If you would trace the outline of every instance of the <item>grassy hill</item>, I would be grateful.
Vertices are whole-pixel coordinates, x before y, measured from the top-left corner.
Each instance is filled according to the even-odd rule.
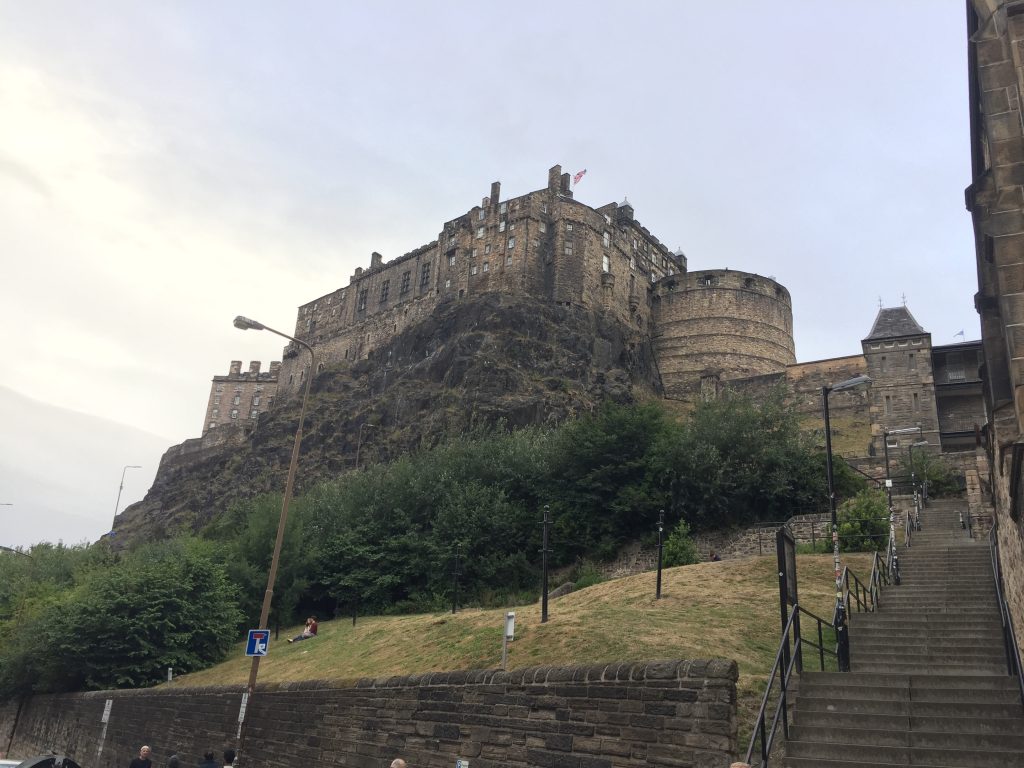
[[[777,570],[774,556],[706,563],[664,570],[662,600],[654,600],[655,576],[653,572],[599,584],[549,602],[549,622],[540,624],[540,605],[516,606],[516,640],[510,644],[509,668],[539,665],[579,664],[642,659],[725,657],[739,662],[739,704],[741,732],[746,732],[760,704],[759,699],[780,640]],[[493,668],[500,666],[503,610],[465,609],[454,615],[447,613],[359,618],[354,627],[349,618],[321,622],[318,639],[289,645],[284,638],[297,634],[302,627],[291,628],[272,644],[270,654],[260,664],[260,682],[278,682],[313,679],[341,680],[449,670]],[[832,558],[826,554],[798,556],[800,603],[824,618],[830,617],[834,601]],[[241,645],[229,661],[203,671],[178,677],[169,686],[245,684],[250,665]],[[870,566],[870,555],[844,556],[844,561],[866,582]],[[813,628],[804,627],[805,638]]]

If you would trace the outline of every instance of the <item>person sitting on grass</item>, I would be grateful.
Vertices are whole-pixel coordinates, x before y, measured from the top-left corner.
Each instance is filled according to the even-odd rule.
[[[288,640],[289,643],[310,639],[316,636],[318,627],[316,616],[312,616],[307,619],[305,627],[301,634]]]

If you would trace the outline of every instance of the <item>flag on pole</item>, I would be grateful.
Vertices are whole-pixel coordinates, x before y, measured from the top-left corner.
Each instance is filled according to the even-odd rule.
[[[958,336],[963,337],[965,336],[964,331],[962,328],[958,333],[954,334],[954,338]]]
[[[573,178],[573,186],[575,186],[583,177],[588,170],[584,169],[575,174]]]

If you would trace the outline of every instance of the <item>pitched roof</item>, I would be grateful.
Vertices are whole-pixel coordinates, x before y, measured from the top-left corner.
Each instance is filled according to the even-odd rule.
[[[890,308],[884,308],[880,309],[870,332],[864,340],[885,339],[924,334],[924,330],[916,321],[906,306]]]

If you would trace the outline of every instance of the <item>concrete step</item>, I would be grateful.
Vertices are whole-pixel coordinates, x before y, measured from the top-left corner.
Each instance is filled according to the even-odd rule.
[[[1020,756],[1016,751],[1006,750],[980,751],[972,746],[965,749],[939,748],[919,746],[889,746],[858,744],[808,742],[790,739],[786,744],[786,765],[798,765],[787,761],[791,758],[809,758],[816,762],[802,764],[824,766],[826,760],[840,760],[872,766],[894,765],[911,766],[941,766],[945,768],[1003,768],[1022,765]]]
[[[930,717],[952,719],[989,717],[994,719],[1017,718],[1021,716],[1020,698],[999,693],[996,697],[1001,701],[955,701],[924,701],[903,699],[853,698],[838,699],[832,695],[819,696],[808,694],[796,697],[795,717],[836,715],[842,717],[874,716],[878,715],[890,718]]]
[[[950,640],[946,638],[937,639],[927,638],[918,642],[902,640],[894,642],[886,638],[877,639],[873,636],[858,638],[855,643],[851,633],[851,654],[855,648],[857,658],[863,658],[862,654],[891,653],[923,654],[928,656],[939,655],[945,656],[964,653],[982,653],[988,655],[994,655],[1001,659],[1005,659],[1005,647],[998,637],[988,638]]]
[[[794,722],[802,726],[871,728],[881,730],[937,731],[975,733],[1014,734],[1019,732],[1024,723],[1011,706],[1002,708],[991,706],[984,715],[976,712],[979,705],[961,706],[957,714],[937,715],[918,715],[887,711],[865,712],[827,711],[803,711],[798,707],[793,713]]]
[[[1024,734],[1011,732],[993,733],[968,733],[958,730],[953,732],[881,729],[794,725],[790,730],[790,740],[827,744],[864,745],[920,747],[938,749],[1015,751],[1024,749]],[[1016,731],[1023,723],[1020,719],[1013,721]]]
[[[856,672],[863,672],[901,674],[926,674],[930,672],[948,676],[985,674],[994,675],[1005,674],[1007,669],[1005,662],[999,663],[993,663],[974,662],[933,664],[923,663],[879,662],[866,661],[860,662],[851,659],[851,671]]]

